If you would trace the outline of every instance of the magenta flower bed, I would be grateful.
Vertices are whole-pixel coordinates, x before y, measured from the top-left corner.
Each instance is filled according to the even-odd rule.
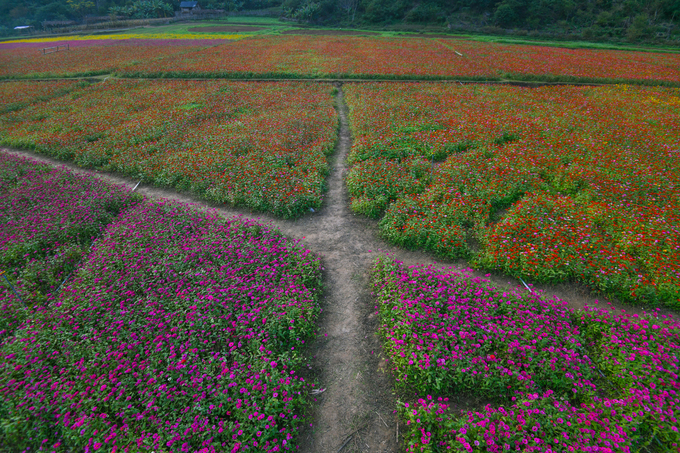
[[[46,303],[62,281],[75,267],[93,240],[107,224],[111,223],[122,210],[138,202],[140,198],[132,195],[128,189],[110,185],[92,177],[75,175],[65,169],[53,168],[28,159],[0,153],[0,214],[2,221],[0,232],[0,270],[3,270],[29,308]],[[3,278],[0,282],[0,338],[7,334],[26,316],[26,312]]]
[[[13,448],[34,451],[42,445],[62,451],[202,451],[279,451],[292,449],[292,439],[310,386],[295,373],[304,362],[299,350],[312,333],[321,287],[320,263],[311,254],[267,226],[237,218],[226,221],[213,213],[197,212],[184,204],[144,203],[124,212],[95,244],[90,255],[50,310],[41,312],[3,343],[0,352],[0,432]]]
[[[374,270],[374,290],[378,298],[382,337],[400,390],[421,396],[416,402],[401,403],[400,411],[408,426],[405,436],[408,451],[556,451],[639,451],[649,445],[676,451],[680,440],[678,433],[680,326],[674,318],[619,314],[596,308],[577,311],[567,308],[564,302],[515,291],[500,291],[482,279],[474,278],[466,271],[443,271],[421,267],[408,268],[388,258],[380,258]],[[458,417],[449,409],[447,396],[458,393],[478,395],[496,402]]]

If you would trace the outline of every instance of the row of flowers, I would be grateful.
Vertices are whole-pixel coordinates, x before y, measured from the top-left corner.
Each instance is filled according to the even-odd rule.
[[[581,281],[600,291],[631,301],[679,306],[680,302],[680,226],[678,189],[680,184],[676,155],[680,140],[677,110],[680,100],[677,89],[615,87],[597,88],[573,87],[522,88],[457,86],[430,83],[427,87],[389,84],[364,84],[345,87],[355,141],[349,159],[351,167],[347,179],[353,211],[380,219],[380,230],[387,240],[407,248],[423,248],[445,258],[472,258],[474,265],[541,282]]]
[[[44,75],[77,75],[115,72],[122,76],[205,77],[232,77],[239,78],[257,76],[288,77],[366,77],[490,79],[594,81],[629,81],[676,84],[680,77],[680,55],[671,53],[561,48],[557,47],[501,44],[485,42],[419,37],[378,37],[259,35],[241,39],[246,35],[188,34],[134,34],[87,36],[66,40],[13,42],[0,45],[0,77],[24,77]],[[68,44],[72,46],[70,51],[41,55],[34,46]],[[160,47],[158,42],[168,44]]]
[[[337,135],[337,114],[334,108],[331,87],[302,83],[267,83],[253,84],[232,82],[146,81],[123,80],[91,85],[49,102],[42,102],[0,117],[0,144],[28,148],[85,166],[120,172],[159,185],[191,191],[212,201],[243,206],[285,217],[296,217],[321,205],[327,168],[326,156],[333,150]],[[20,89],[23,84],[7,83]]]
[[[657,314],[639,315],[593,307],[577,310],[568,308],[565,302],[515,290],[499,290],[469,271],[417,266],[408,267],[387,257],[381,257],[374,267],[373,282],[381,323],[380,332],[399,388],[404,395],[418,395],[400,403],[400,413],[407,426],[405,436],[407,452],[460,451],[573,451],[626,452],[660,448],[675,451],[680,441],[678,432],[680,325],[673,317]],[[488,402],[473,410],[459,411],[459,395]]]
[[[85,250],[72,278],[43,304],[30,297],[19,277],[14,283],[24,302],[34,302],[25,309],[10,288],[2,287],[3,320],[9,311],[23,311],[23,319],[5,328],[0,349],[0,442],[16,451],[282,451],[294,448],[293,437],[311,386],[295,372],[306,362],[300,350],[312,335],[321,289],[321,267],[317,258],[267,225],[239,218],[226,220],[211,212],[200,212],[185,204],[141,201],[125,190],[3,155],[1,180],[7,196],[5,214],[26,225],[5,237],[2,263],[47,259],[68,240],[86,244],[100,234],[89,251]],[[113,206],[117,197],[127,201],[127,207],[116,217]],[[15,249],[39,242],[45,246],[39,250],[15,253]],[[31,230],[27,220],[43,212],[45,218]],[[98,199],[110,215],[106,220],[97,218]],[[73,206],[90,198],[86,216]],[[80,218],[80,229],[72,225],[74,216]],[[98,228],[109,223],[101,233]]]

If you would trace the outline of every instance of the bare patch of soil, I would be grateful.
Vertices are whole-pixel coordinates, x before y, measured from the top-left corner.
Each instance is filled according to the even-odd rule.
[[[364,31],[344,30],[322,29],[294,29],[292,30],[286,30],[281,32],[281,34],[304,35],[318,35],[341,36],[358,36],[377,35],[381,34],[377,32]]]
[[[421,34],[419,35],[403,35],[406,37],[410,37],[431,38],[435,38],[454,39],[470,39],[465,37],[456,35],[444,34]]]
[[[259,31],[269,29],[265,27],[242,26],[240,25],[222,25],[220,26],[192,27],[187,30],[190,32],[224,32],[229,33],[250,32]]]

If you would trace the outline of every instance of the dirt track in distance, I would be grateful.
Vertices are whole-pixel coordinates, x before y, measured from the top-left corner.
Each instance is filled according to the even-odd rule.
[[[357,36],[382,35],[378,32],[365,31],[345,30],[323,29],[292,29],[290,30],[286,30],[281,32],[281,34],[294,35],[312,35],[335,36]]]
[[[225,33],[234,32],[251,32],[265,30],[269,28],[263,27],[246,26],[234,25],[223,25],[219,26],[211,26],[193,27],[186,30],[189,32],[195,33],[198,32],[204,32],[208,33],[217,32],[227,32]]]

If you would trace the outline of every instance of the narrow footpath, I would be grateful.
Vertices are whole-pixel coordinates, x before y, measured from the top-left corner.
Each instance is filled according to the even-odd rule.
[[[275,225],[284,235],[301,240],[301,244],[321,257],[324,266],[325,290],[319,322],[317,339],[308,347],[313,367],[305,373],[318,383],[318,393],[313,394],[308,423],[301,431],[299,441],[302,453],[375,452],[398,452],[400,444],[392,379],[377,334],[377,316],[369,285],[369,274],[372,263],[379,253],[390,253],[398,260],[410,265],[419,264],[440,266],[467,267],[466,262],[436,262],[430,255],[403,250],[386,244],[379,236],[376,222],[353,214],[349,207],[349,199],[344,183],[347,168],[346,159],[352,144],[347,108],[340,85],[336,101],[340,122],[340,139],[335,153],[330,159],[331,171],[327,181],[328,190],[322,209],[297,220],[283,220],[242,209],[213,205],[191,195],[141,184],[136,191],[151,199],[163,198],[191,203],[200,209],[213,209],[225,217],[240,215]],[[606,298],[595,295],[585,288],[571,284],[552,286],[535,286],[535,290],[544,290],[547,295],[560,297],[575,308],[598,301],[607,303]],[[104,180],[134,188],[138,181],[118,175],[88,170],[27,151],[0,149],[10,154],[26,156],[53,165],[64,166],[77,173],[98,175]],[[474,273],[490,280],[497,286],[519,287],[520,282],[507,276]],[[637,313],[643,310],[615,305]]]

